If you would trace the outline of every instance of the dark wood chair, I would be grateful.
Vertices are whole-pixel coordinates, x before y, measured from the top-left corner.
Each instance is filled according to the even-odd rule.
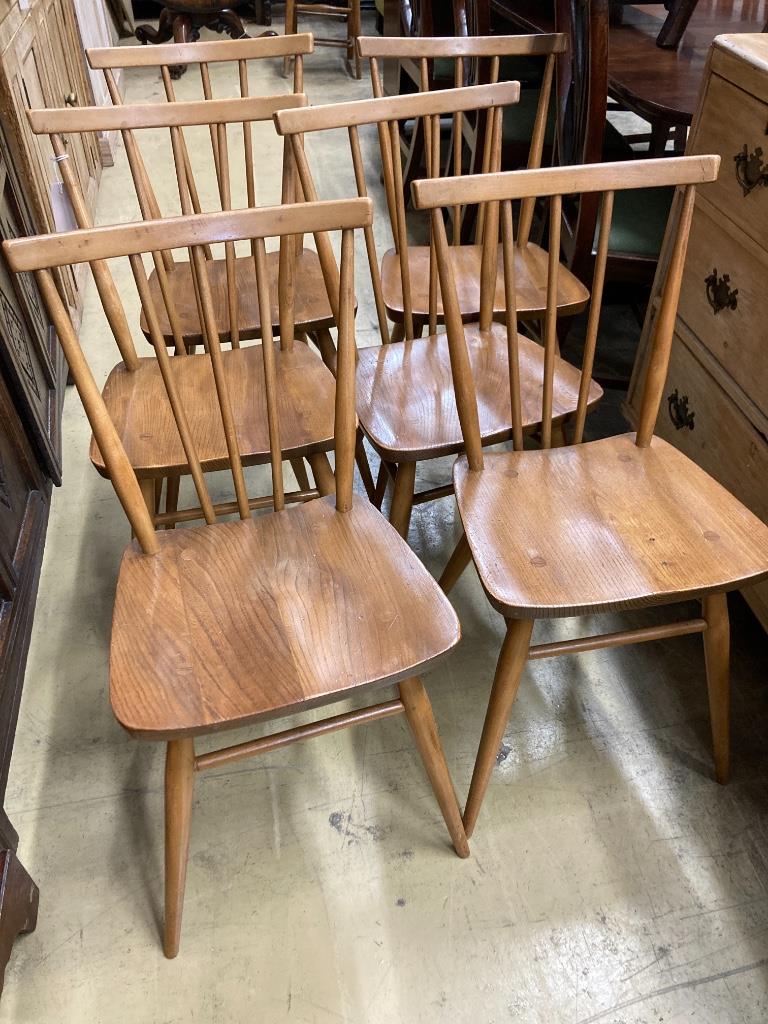
[[[505,616],[507,631],[497,667],[464,818],[468,835],[473,832],[526,661],[695,633],[703,633],[717,780],[726,782],[729,763],[729,633],[726,592],[768,577],[768,527],[694,463],[654,434],[667,371],[697,183],[715,180],[720,157],[699,156],[656,160],[504,173],[457,180],[416,182],[415,206],[432,211],[456,398],[466,452],[454,466],[454,483],[464,534],[440,581],[450,591],[464,565],[473,560],[492,607]],[[511,202],[533,196],[549,202],[549,252],[559,249],[562,198],[575,192],[602,193],[600,228],[577,413],[565,447],[551,448],[557,342],[555,309],[546,318],[543,388],[540,392],[541,450],[522,449],[522,412],[526,404],[521,365],[522,339],[509,321],[510,389],[516,437],[514,452],[483,452],[477,389],[451,265],[442,211],[459,197],[499,206],[510,289],[514,288]],[[683,186],[668,269],[660,302],[637,432],[581,443],[588,406],[588,386],[596,349],[612,219],[617,192],[636,187]],[[535,619],[593,615],[685,601],[700,598],[703,615],[686,621],[530,646]],[[550,294],[554,294],[560,266],[550,263]]]
[[[107,227],[3,243],[6,256],[15,272],[34,272],[111,479],[137,539],[124,552],[118,577],[110,648],[110,698],[117,720],[135,737],[167,744],[165,783],[165,955],[174,958],[179,948],[195,774],[347,726],[405,713],[459,857],[470,852],[428,697],[417,673],[434,665],[459,641],[459,625],[451,606],[417,558],[370,502],[353,494],[355,434],[354,231],[372,223],[372,202],[358,200],[255,209]],[[158,317],[147,283],[144,256],[169,247],[190,247],[201,270],[201,297],[210,333],[210,352],[200,357],[209,363],[236,496],[237,520],[166,532],[155,532],[138,481],[87,362],[50,267],[128,256],[137,289],[150,323]],[[333,301],[340,311],[334,428],[335,494],[285,509],[278,377],[267,311],[272,307],[264,239],[306,233],[341,232],[340,284]],[[235,382],[226,372],[206,273],[205,244],[250,240],[265,336],[262,346],[274,511],[253,519],[246,496],[240,435],[233,416]],[[398,692],[384,701],[205,753],[195,753],[195,738],[335,703],[352,695],[393,684]],[[211,507],[196,439],[188,429],[197,391],[182,393],[168,375],[166,392],[202,504]],[[281,335],[291,334],[292,296],[280,294]]]

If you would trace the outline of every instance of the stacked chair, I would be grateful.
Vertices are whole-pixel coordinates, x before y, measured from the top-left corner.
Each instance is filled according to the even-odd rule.
[[[119,568],[110,651],[110,698],[117,719],[134,737],[165,743],[165,955],[179,950],[195,773],[346,727],[405,713],[456,854],[465,858],[526,661],[692,633],[703,634],[717,780],[726,781],[729,761],[728,591],[768,576],[768,529],[685,457],[653,435],[669,357],[696,186],[717,177],[716,156],[557,168],[539,166],[558,38],[410,40],[424,82],[436,80],[430,61],[456,60],[453,88],[385,99],[377,61],[396,52],[388,41],[360,39],[358,53],[371,59],[374,98],[311,108],[304,94],[303,57],[312,52],[311,36],[90,52],[90,66],[104,69],[114,105],[106,109],[31,111],[33,130],[50,133],[79,227],[73,232],[4,242],[5,255],[16,274],[33,274],[61,343],[93,432],[92,460],[114,488],[133,532]],[[638,187],[678,189],[669,228],[675,239],[655,331],[638,432],[584,442],[586,419],[602,393],[592,379],[615,194]],[[470,562],[507,625],[463,819],[421,674],[437,667],[460,641],[460,623],[446,596]],[[67,133],[120,130],[143,221],[104,227],[91,226],[65,159]],[[100,393],[56,282],[56,268],[88,262],[121,359]],[[534,620],[614,611],[700,599],[701,616],[676,623],[532,646]],[[503,116],[514,109],[520,86],[496,80],[503,56],[544,56],[545,66],[527,170],[500,172]],[[405,542],[412,504],[455,491],[464,532],[437,584]],[[562,198],[575,193],[601,201],[600,227],[590,290],[561,265]],[[386,687],[383,699],[209,752],[196,751],[197,738],[359,698]],[[347,131],[354,196],[319,197],[312,139],[318,131]],[[250,126],[275,118],[274,148],[283,147],[280,205],[258,205]],[[178,211],[160,210],[156,174],[143,161],[138,136],[148,127],[170,131]],[[355,234],[367,256],[381,346],[357,350],[355,327]],[[122,103],[111,68],[161,65],[167,102],[138,106]],[[293,93],[250,97],[247,60],[265,56],[295,60]],[[205,212],[184,129],[208,125],[219,209]],[[559,319],[589,308],[580,366],[560,357]],[[453,483],[415,496],[416,465],[438,457],[454,456]],[[411,168],[412,198],[404,190],[400,134],[403,123],[424,135],[424,169]],[[199,64],[205,98],[194,103],[176,100],[168,67]],[[394,246],[377,252],[372,199],[380,166]],[[240,97],[214,100],[208,64],[236,65]],[[245,174],[244,207],[232,187],[231,126],[242,127]],[[246,468],[269,466],[270,494],[248,496]],[[490,81],[466,86],[464,61],[491,59]],[[214,501],[209,474],[217,470],[230,475],[233,500]],[[363,436],[382,461],[376,487],[370,475]],[[191,480],[196,503],[178,508],[180,478]],[[395,479],[389,524],[380,511],[387,479]],[[287,488],[284,462],[290,462],[298,487]],[[130,274],[112,274],[115,260],[127,261]],[[130,291],[142,311],[132,324]],[[356,461],[365,491],[353,487]]]

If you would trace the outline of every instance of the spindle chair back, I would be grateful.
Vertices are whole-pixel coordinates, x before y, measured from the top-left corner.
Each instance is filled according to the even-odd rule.
[[[528,72],[541,70],[541,81],[530,123],[528,105],[522,115],[531,132],[526,167],[533,168],[541,166],[553,104],[553,83],[557,56],[565,51],[566,37],[558,33],[531,35],[463,35],[427,37],[417,36],[385,37],[365,36],[358,39],[358,49],[362,57],[369,59],[373,95],[384,96],[384,60],[398,60],[422,93],[435,89],[437,67],[441,88],[449,78],[455,87],[477,84],[494,84],[499,81],[505,62],[522,60],[533,63]],[[445,161],[456,177],[467,170],[471,173],[487,173],[491,168],[493,137],[488,117],[456,112],[453,116],[450,147]],[[418,177],[426,146],[430,145],[429,135],[419,120],[411,128],[409,149],[403,174],[406,204],[410,201],[410,183]],[[458,208],[452,212],[454,244],[467,239]],[[519,239],[527,240],[531,227],[533,208],[531,204],[525,204]],[[502,119],[502,154],[504,147],[504,124],[507,119],[520,119],[521,113],[519,106],[505,110]],[[477,235],[482,236],[482,211]]]
[[[3,245],[10,267],[35,276],[117,494],[136,536],[121,562],[111,636],[110,695],[119,722],[136,737],[166,741],[166,956],[178,953],[195,772],[277,748],[295,740],[405,712],[458,854],[468,854],[459,811],[426,692],[415,673],[445,655],[460,639],[456,616],[427,571],[368,501],[352,495],[355,435],[354,231],[372,223],[371,200],[358,199],[197,215],[17,240]],[[272,303],[266,266],[266,240],[304,233],[341,233],[340,284],[335,297],[339,325],[333,447],[336,459],[336,494],[286,509],[280,452],[285,444],[280,391],[268,316],[264,315],[263,361],[263,386],[272,479],[272,513],[252,518],[243,474],[248,455],[244,425],[234,416],[240,377],[225,365],[224,355],[237,358],[249,350],[221,352],[203,247],[223,241],[248,241],[254,263],[259,302],[265,314]],[[135,471],[99,390],[51,271],[57,266],[127,257],[139,297],[145,308],[170,410],[208,525],[155,533]],[[199,270],[203,311],[209,336],[208,354],[170,358],[158,329],[158,314],[149,294],[145,258],[169,247],[188,247]],[[204,479],[206,438],[196,431],[197,388],[183,386],[171,368],[201,359],[213,379],[219,430],[226,440],[224,465],[231,471],[237,498],[232,509],[215,509]],[[225,748],[195,755],[194,737],[336,702],[367,687],[395,683],[400,688],[397,698]],[[280,333],[291,334],[292,302],[280,303]],[[232,510],[240,519],[221,523],[218,515]]]
[[[428,246],[414,246],[409,238],[400,172],[399,122],[421,117],[428,126],[428,178],[441,179],[440,120],[473,111],[487,111],[495,132],[489,167],[498,167],[499,131],[503,107],[516,101],[519,83],[501,83],[281,111],[274,116],[279,133],[291,137],[298,175],[306,197],[318,198],[304,139],[316,131],[346,129],[359,196],[368,193],[359,129],[376,125],[394,245],[379,262],[372,230],[366,231],[366,245],[381,338],[388,339],[388,317],[396,321],[390,345],[360,350],[358,366],[358,412],[361,428],[382,460],[374,501],[382,502],[389,479],[395,480],[390,519],[406,537],[412,506],[452,493],[450,483],[415,493],[416,464],[462,451],[460,427],[455,411],[446,338],[436,332],[444,317],[433,238]],[[483,237],[489,244],[451,246],[451,260],[460,288],[460,314],[463,321],[487,321],[489,309],[493,325],[473,330],[476,360],[484,366],[484,443],[492,444],[511,436],[510,409],[498,381],[506,376],[506,340],[502,325],[507,316],[499,241],[490,239],[484,226]],[[546,308],[547,267],[552,256],[529,240],[525,205],[520,214],[525,236],[514,243],[516,315],[522,320],[539,317]],[[575,410],[578,381],[576,373],[560,360],[555,378],[560,421]],[[562,267],[557,296],[557,311],[582,309],[590,293]],[[529,340],[531,384],[540,371],[541,349]],[[598,400],[600,391],[594,385],[587,390],[590,404]],[[535,431],[539,419],[526,420],[526,430]],[[320,259],[330,263],[331,255],[319,249]],[[481,290],[491,305],[481,308]],[[420,338],[425,324],[430,325],[428,338]]]
[[[670,354],[697,184],[715,180],[719,166],[718,156],[698,156],[523,171],[414,184],[414,202],[419,209],[430,210],[436,239],[438,269],[445,298],[452,373],[466,453],[456,464],[453,477],[464,533],[440,581],[447,592],[472,559],[490,601],[508,623],[496,674],[464,818],[468,834],[474,827],[526,660],[703,632],[717,779],[725,782],[729,765],[728,634],[726,592],[768,576],[768,528],[684,455],[654,435]],[[549,202],[550,254],[557,249],[564,196],[600,193],[601,223],[582,364],[581,388],[572,432],[560,449],[551,447],[554,434],[553,370],[557,351],[554,303],[558,262],[550,259],[548,286],[550,300],[545,320],[543,381],[535,394],[525,393],[522,342],[512,315],[507,324],[514,451],[483,452],[477,395],[441,211],[457,200],[487,202],[491,236],[500,220],[508,289],[514,289],[512,201],[534,197]],[[596,349],[614,197],[621,189],[678,187],[676,214],[669,224],[672,252],[655,317],[652,347],[637,432],[585,441],[586,388]],[[617,611],[701,599],[703,615],[686,621],[530,646],[534,620]],[[530,402],[540,405],[541,451],[522,450],[521,421]]]

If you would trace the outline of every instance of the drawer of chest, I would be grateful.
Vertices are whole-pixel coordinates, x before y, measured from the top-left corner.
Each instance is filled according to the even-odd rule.
[[[764,414],[768,416],[768,254],[742,235],[705,202],[698,202],[693,220],[679,307],[679,316],[721,365],[726,373],[744,392]]]
[[[673,343],[668,376],[657,425],[656,433],[676,446],[746,505],[754,513],[768,523],[768,441],[759,433],[703,365],[680,335],[676,334]]]
[[[768,105],[717,75],[710,75],[699,123],[687,152],[701,154],[718,153],[722,157],[718,180],[701,187],[700,192],[710,203],[729,217],[748,235],[764,246],[768,246],[768,141],[766,134],[768,124]]]

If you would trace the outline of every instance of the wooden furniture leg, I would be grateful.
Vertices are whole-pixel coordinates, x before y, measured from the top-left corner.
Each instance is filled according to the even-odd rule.
[[[323,360],[326,365],[335,375],[336,369],[336,348],[329,328],[321,328],[314,332],[315,340]]]
[[[375,488],[367,453],[364,443],[364,436],[361,429],[358,428],[356,440],[356,461],[363,485],[369,500],[373,502],[375,495]]]
[[[296,457],[290,460],[290,464],[297,482],[298,488],[305,491],[310,489],[310,485],[304,459]]]
[[[444,593],[448,594],[455,585],[472,559],[471,551],[465,534],[462,530],[462,534],[438,582]]]
[[[347,20],[347,53],[349,62],[354,68],[354,72],[356,79],[360,80],[362,76],[361,59],[357,51],[356,40],[362,33],[361,26],[361,11],[360,4],[361,0],[349,0],[350,13]]]
[[[506,636],[500,654],[485,720],[477,757],[463,818],[468,838],[472,835],[504,734],[513,702],[516,696],[528,655],[533,624],[531,619],[508,620]]]
[[[325,453],[316,453],[308,456],[308,460],[313,473],[318,491],[323,496],[334,494],[336,487],[334,474],[327,456]]]
[[[168,477],[167,481],[166,498],[166,504],[165,509],[167,513],[176,512],[178,509],[178,503],[180,483],[180,475],[176,474]],[[174,524],[169,524],[167,528],[171,530],[175,528]]]
[[[390,511],[389,520],[403,538],[407,539],[413,501],[415,485],[416,462],[406,462],[398,465],[397,472],[395,477],[394,492]]]
[[[295,0],[286,0],[285,7],[285,26],[284,30],[286,35],[291,34],[296,34],[297,30],[297,17]],[[283,76],[288,77],[290,70],[291,57],[286,55],[283,59]]]
[[[148,511],[154,522],[155,510],[155,481],[151,478],[143,478],[139,480],[142,495]]]
[[[167,958],[174,958],[178,955],[187,867],[195,766],[194,742],[190,737],[171,741],[167,744],[165,782],[165,910],[164,953]]]
[[[657,36],[656,45],[662,48],[677,49],[699,0],[672,0],[668,7],[668,14]]]
[[[461,858],[469,857],[469,848],[455,792],[445,760],[431,704],[421,680],[416,676],[399,683],[399,692],[410,727],[457,854]]]
[[[702,602],[703,616],[707,622],[707,628],[703,634],[716,779],[721,785],[728,782],[730,771],[730,628],[726,593],[717,593],[705,597]]]

